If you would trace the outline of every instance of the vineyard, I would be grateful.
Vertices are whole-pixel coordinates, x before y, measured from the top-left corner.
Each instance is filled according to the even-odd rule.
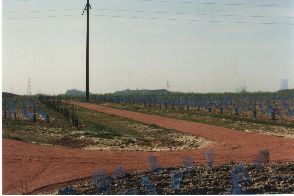
[[[95,0],[60,0],[56,1],[20,0],[3,0],[1,4],[3,8],[2,115],[2,179],[2,195],[238,195],[271,194],[294,194],[294,0]]]
[[[22,97],[14,97],[16,96],[11,97],[7,97],[3,96],[2,108],[3,118],[6,119],[13,120],[27,120],[33,122],[39,121],[43,121],[49,123],[49,115],[38,105],[37,105],[35,100],[30,100],[26,98]]]
[[[157,166],[150,159],[155,157],[149,157],[150,169],[143,172],[135,172],[129,173],[121,166],[116,166],[110,176],[103,170],[99,170],[93,173],[92,177],[82,180],[78,180],[69,184],[63,188],[53,188],[45,191],[35,192],[46,194],[60,194],[64,195],[69,194],[98,194],[139,195],[146,194],[150,195],[159,194],[167,194],[171,195],[176,194],[215,194],[268,194],[293,193],[294,190],[293,163],[273,163],[269,164],[264,162],[260,162],[252,164],[236,163],[231,163],[220,165],[194,165],[193,160],[187,158],[183,159],[183,165],[176,167],[160,168],[158,161],[155,156]]]
[[[17,176],[4,175],[6,191],[11,193],[54,194],[233,194],[294,193],[293,157],[294,101],[294,91],[290,91],[271,93],[221,94],[194,94],[150,91],[91,95],[91,103],[85,102],[84,97],[63,95],[55,96],[21,96],[4,93],[2,105],[3,129],[3,137],[6,143],[14,141],[23,143],[14,143],[4,153],[4,159],[11,164],[3,164],[11,172],[16,166],[10,161],[15,159],[12,155],[17,154],[19,163],[24,168],[42,167],[35,171],[16,169]],[[28,151],[17,149],[18,145],[27,145]],[[32,176],[39,176],[39,170],[51,171],[40,175],[40,179]],[[243,127],[244,132],[237,131]],[[70,172],[74,167],[76,172]],[[56,181],[61,183],[55,185]]]
[[[74,148],[95,149],[127,151],[152,151],[150,150],[161,151],[191,149],[203,148],[211,142],[202,138],[193,136],[188,134],[182,134],[170,129],[165,129],[152,125],[148,125],[123,119],[105,114],[92,112],[79,107],[71,103],[69,99],[61,99],[61,97],[51,97],[47,96],[33,97],[26,97],[15,96],[11,97],[5,97],[3,103],[3,126],[4,130],[3,135],[6,138],[14,139],[36,143],[57,146],[62,146]]]
[[[160,160],[155,156],[149,156],[147,160],[149,166],[149,170],[128,173],[121,164],[116,166],[110,174],[104,170],[97,170],[88,178],[67,183],[67,186],[62,188],[55,187],[39,190],[34,194],[59,194],[63,195],[84,194],[98,194],[106,195],[110,194],[127,195],[149,194],[147,195],[162,194],[234,194],[268,194],[293,193],[294,189],[294,167],[293,163],[285,162],[280,162],[270,163],[270,154],[268,150],[264,149],[259,152],[252,163],[239,163],[231,162],[226,164],[218,165],[214,163],[215,152],[209,148],[204,151],[205,155],[205,164],[197,164],[193,157],[183,157],[182,161],[182,165],[174,167],[166,167],[164,168],[160,166]]]
[[[162,109],[185,110],[194,112],[227,116],[235,116],[248,119],[252,119],[269,120],[281,122],[294,122],[294,90],[287,90],[274,93],[226,93],[204,94],[182,93],[175,93],[167,91],[161,91],[157,92],[151,91],[137,91],[126,93],[119,93],[100,95],[91,95],[91,102],[104,103],[122,103],[127,104],[140,105],[148,108],[155,107]]]

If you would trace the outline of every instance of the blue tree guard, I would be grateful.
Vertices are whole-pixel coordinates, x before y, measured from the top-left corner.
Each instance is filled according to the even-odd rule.
[[[159,162],[156,156],[149,156],[148,160],[150,165],[150,168],[151,172],[157,172],[160,168]]]
[[[259,169],[265,164],[269,162],[269,153],[268,149],[263,149],[260,151],[259,152],[253,162],[254,166],[258,169]]]
[[[180,189],[182,178],[182,177],[179,172],[180,171],[172,171],[170,177],[171,175],[171,182],[170,187],[173,189]]]
[[[246,168],[245,164],[239,164],[232,169],[231,174],[232,179],[233,183],[233,187],[232,194],[245,194],[245,190],[244,192],[240,187],[239,183],[242,182],[246,182],[250,181],[250,176],[249,178],[248,172]]]
[[[232,193],[233,195],[244,194],[244,192],[240,189],[238,179],[238,177],[235,173],[231,172],[231,175],[233,183],[233,189]]]
[[[96,188],[97,192],[97,193],[102,194],[100,193],[106,194],[110,194],[111,192],[111,184],[110,179],[105,171],[101,170],[93,174],[92,179],[92,181]]]
[[[194,169],[194,163],[193,165],[194,160],[190,157],[184,157],[182,163],[183,161],[184,170],[186,171],[190,171]]]
[[[212,149],[210,148],[209,148],[205,150],[205,157],[207,161],[208,165],[208,167],[212,167],[214,162],[214,153]]]
[[[67,188],[63,188],[58,191],[58,195],[76,195],[77,194],[75,189],[71,187],[65,187]]]
[[[32,112],[29,111],[27,107],[24,107],[22,110],[23,114],[30,120],[33,121],[33,116],[34,116]]]
[[[155,187],[152,182],[151,182],[147,176],[143,176],[141,179],[140,184],[141,182],[141,186],[143,186],[145,190],[148,195],[156,195],[158,194]]]
[[[264,163],[268,163],[270,159],[269,156],[269,150],[267,149],[262,149],[259,153],[260,160]]]
[[[289,109],[288,108],[287,116],[290,118],[294,116],[294,108],[293,110]]]
[[[119,165],[118,167],[117,165],[113,172],[113,177],[117,179],[122,179],[126,177],[127,173],[124,169],[123,166]]]
[[[40,114],[41,120],[46,121],[47,121],[47,116],[49,115],[40,108],[38,106],[36,109],[36,112]]]
[[[8,119],[13,119],[14,117],[15,112],[16,114],[16,105],[13,100],[9,99],[8,102],[8,114],[7,115]]]
[[[250,176],[249,178],[248,172],[246,168],[246,165],[242,163],[238,164],[238,165],[234,167],[232,171],[236,174],[237,174],[239,180],[243,181],[241,182],[246,182],[250,181]]]

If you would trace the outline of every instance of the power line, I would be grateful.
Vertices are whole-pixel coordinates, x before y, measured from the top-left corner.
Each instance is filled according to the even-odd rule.
[[[257,22],[242,20],[227,21],[218,19],[207,19],[189,18],[185,18],[171,17],[167,18],[159,17],[155,17],[129,16],[116,15],[106,14],[97,14],[93,16],[102,17],[116,18],[133,19],[152,20],[161,20],[174,21],[199,22],[218,23],[223,23],[250,24],[270,25],[283,25],[292,26],[294,25],[294,21],[292,22],[283,22],[285,23],[279,22],[271,22],[263,21]],[[63,17],[80,16],[80,14],[63,14],[61,15],[55,15],[39,16],[21,17],[17,17],[5,18],[5,20],[19,20],[32,19],[51,18]],[[255,17],[258,18],[264,18],[262,17]]]
[[[47,10],[36,10],[20,11],[7,11],[8,14],[13,14],[28,13],[35,13],[50,12],[54,12],[63,11],[61,12],[66,11],[76,11],[79,9],[65,9],[61,10],[55,9],[51,9]]]
[[[14,2],[18,1],[23,2],[27,2],[31,0],[13,0]],[[8,1],[1,1],[4,3],[8,3],[10,1],[6,0]]]
[[[286,25],[293,25],[293,22],[284,22],[262,21],[256,22],[248,21],[243,19],[243,20],[226,21],[222,19],[219,18],[215,19],[207,19],[191,18],[187,18],[171,17],[167,18],[160,17],[156,16],[157,17],[151,16],[146,17],[138,16],[127,16],[108,14],[99,14],[94,16],[117,18],[143,19],[146,20],[155,20],[164,19],[170,21],[178,21],[199,22],[220,23],[227,22],[231,23],[246,24],[252,24],[273,25],[279,25],[277,24]],[[81,16],[78,14],[64,14],[60,15],[54,15],[40,16],[18,17],[14,17],[6,18],[4,19],[15,20],[30,19],[51,18],[63,17],[76,16]],[[128,12],[141,13],[144,11],[140,10],[113,10],[107,9],[108,12],[109,11],[120,12],[120,13],[124,12]],[[267,16],[259,15],[253,15],[249,17],[252,18],[264,18]],[[178,12],[178,13],[174,15],[181,16],[187,15],[186,13],[182,12]],[[229,14],[227,15],[221,15],[225,17],[235,18],[235,15],[231,15]],[[204,13],[198,13],[199,16],[211,16],[211,15]],[[150,13],[168,13],[166,12],[160,11],[162,12],[147,12]],[[107,10],[103,8],[99,10]],[[288,18],[293,19],[294,17],[290,17]]]
[[[60,15],[53,15],[41,16],[37,16],[21,17],[14,17],[6,18],[3,20],[22,20],[31,19],[35,19],[50,18],[64,17],[75,16],[80,16],[80,14],[64,14]]]
[[[194,14],[200,16],[218,17],[217,19],[209,19],[207,20],[191,18],[185,19],[177,17],[172,17],[166,18],[166,20],[173,21],[178,21],[178,20],[191,22],[198,21],[205,21],[211,23],[217,23],[226,22],[220,17],[231,18],[242,17],[266,19],[268,18],[272,19],[274,16],[258,15],[252,15],[228,14],[219,14],[199,13],[177,12],[155,11],[136,10],[120,9],[116,9],[118,10],[103,8],[99,8],[98,11],[107,11],[125,13],[125,12],[132,13],[148,13],[160,15],[161,16],[150,16],[146,17],[136,16],[131,16],[129,17],[118,15],[100,14],[95,16],[100,16],[116,18],[144,19],[155,20],[162,19],[161,15],[166,15],[171,14],[169,15],[184,16],[190,16]],[[33,19],[47,18],[51,18],[73,16],[78,16],[78,14],[63,14],[59,15],[36,16],[22,17],[9,17],[4,19],[12,20]],[[231,21],[229,22],[234,23],[263,24],[274,25],[276,24],[293,25],[292,22],[283,22],[263,21],[255,22],[247,21],[243,19],[239,19],[235,21]],[[33,10],[24,12],[16,11],[9,11],[8,13],[12,14],[23,13],[38,13],[47,12],[70,11],[75,11],[79,9],[69,8],[61,10],[55,9],[51,9],[40,11],[42,10]],[[279,18],[288,19],[294,19],[294,16],[283,16],[279,17],[274,17],[274,19],[281,19]],[[269,7],[276,6],[276,4],[258,4],[255,6],[262,6]],[[159,1],[162,2],[174,2],[172,3],[178,2],[193,3],[188,1],[174,1],[168,0],[170,1]],[[217,4],[216,2],[205,2],[200,4],[212,5]],[[227,5],[236,6],[242,5],[239,3],[230,3]],[[146,2],[152,2],[152,0],[139,0]],[[31,1],[29,0],[18,0],[21,1]]]
[[[157,11],[152,11],[134,10],[118,10],[103,8],[98,9],[96,10],[102,11],[106,11],[123,12],[127,12],[144,13],[160,14],[164,15],[162,14],[182,15],[188,15],[190,16],[192,14],[197,15],[201,15],[221,17],[244,17],[261,18],[265,18],[269,17],[271,18],[274,16],[258,15],[249,15],[231,14],[218,14],[200,13],[201,12],[196,13],[180,12],[175,12]],[[294,16],[283,16],[279,17],[276,18],[293,18],[294,20]]]
[[[172,3],[187,4],[191,4],[196,3],[202,5],[212,6],[223,5],[236,7],[241,6],[249,6],[268,7],[279,7],[283,5],[279,4],[279,2],[282,2],[277,0],[275,4],[262,3],[254,4],[247,4],[243,2],[245,1],[240,1],[243,3],[221,3],[212,1],[208,2],[204,2],[188,1],[182,0],[184,1],[172,0],[136,0],[144,3],[163,3],[167,4]],[[13,0],[13,2],[29,2],[34,0]],[[287,7],[294,7],[294,4],[290,4],[292,5],[287,5]],[[12,1],[4,0],[3,3],[7,3]]]
[[[269,4],[265,3],[261,4],[247,4],[243,2],[245,1],[240,1],[243,3],[235,3],[237,2],[231,3],[221,3],[212,1],[208,2],[197,2],[193,0],[194,1],[188,1],[182,0],[184,1],[172,0],[138,0],[136,1],[140,1],[144,3],[173,3],[188,4],[192,4],[196,2],[197,3],[203,5],[219,5],[236,6],[252,6],[269,7],[277,7],[282,5],[278,4],[278,3],[282,1],[276,0],[276,4]],[[34,0],[13,0],[13,2],[29,2]],[[1,2],[6,3],[10,2],[12,1],[4,0]],[[294,6],[294,5],[290,5],[287,7],[292,6],[290,7]]]
[[[130,16],[128,17],[120,15],[113,15],[100,14],[94,16],[102,17],[117,18],[134,19],[153,20],[160,20],[162,19],[170,21],[180,21],[195,22],[199,22],[218,23],[228,23],[247,24],[251,24],[270,25],[288,25],[292,26],[294,25],[294,21],[293,23],[289,23],[267,22],[255,22],[238,20],[234,21],[227,21],[229,22],[222,20],[211,20],[191,19],[175,18],[171,18],[153,17],[146,17]]]
[[[124,12],[133,13],[147,13],[164,15],[168,14],[172,15],[191,16],[191,14],[186,12],[175,12],[175,13],[163,11],[153,11],[133,10],[116,10],[104,8],[101,8],[97,10],[103,11],[120,12],[120,13]],[[194,13],[194,15],[205,16],[223,17],[230,18],[239,17],[258,18],[273,18],[273,16],[259,15],[249,15],[229,14],[218,14],[198,13]],[[42,16],[31,16],[27,17],[11,17],[6,19],[19,19],[24,18],[22,19],[31,18],[42,18]],[[63,10],[46,10],[46,12],[69,11],[75,11],[79,9],[65,9]],[[294,16],[281,16],[274,19],[284,18],[282,19],[294,19]],[[77,14],[61,14],[63,15],[58,15],[61,16],[77,16]],[[27,13],[29,12],[36,13],[40,13],[43,11],[27,11]],[[47,16],[43,16],[46,18],[47,17],[57,17],[57,15],[51,15]],[[21,12],[11,11],[8,13],[23,13],[25,12]],[[153,18],[157,18],[159,17],[155,17]]]
[[[282,5],[278,4],[277,3],[281,1],[279,1],[275,4],[256,4],[252,5],[250,4],[245,4],[243,0],[242,3],[222,3],[216,2],[210,1],[212,2],[196,2],[197,3],[203,5],[212,5],[212,6],[216,5],[220,5],[237,6],[249,6],[247,5],[253,6],[270,7],[275,7],[280,6]],[[196,1],[186,1],[168,0],[138,0],[145,3],[176,3],[185,4],[189,4],[196,3],[194,2]]]
[[[27,90],[27,95],[31,96],[29,95],[33,94],[31,92],[31,86],[32,86],[31,82],[31,78],[28,79]]]
[[[213,2],[196,2],[201,5],[205,5],[209,6],[210,5],[224,5],[237,7],[238,6],[269,7],[279,7],[282,5],[276,4],[255,4],[253,5],[241,3],[223,3],[215,2],[211,1]],[[164,14],[183,15],[187,15],[194,14],[194,13],[183,12],[169,13],[171,12],[161,11],[152,11],[136,10],[132,10],[122,9],[114,10],[105,8],[101,8],[97,10],[103,11],[107,11],[128,12],[146,13],[159,14]],[[275,17],[272,15],[268,16],[264,15],[251,15],[245,16],[247,15],[233,14],[217,14],[199,13],[195,13],[196,16],[197,15],[217,16],[226,17],[242,17],[263,18],[270,18]],[[28,12],[37,13],[48,12],[69,11],[76,11],[79,9],[66,9],[60,10],[56,9],[52,9],[50,10],[42,10],[44,11],[39,10],[35,10],[20,12],[22,11],[9,11],[7,12],[11,14],[20,13],[30,13]],[[144,2],[148,2],[175,3],[181,3],[188,4],[195,3],[195,0],[194,2],[190,1],[186,1],[166,0],[160,0],[162,1],[154,0],[139,0],[138,1]],[[294,19],[294,16],[281,16],[283,17],[276,16],[279,18]],[[13,0],[16,1],[20,1],[27,2],[32,0]],[[288,8],[293,6],[287,5]],[[36,18],[38,17],[34,17],[32,18]],[[31,18],[33,17],[28,17]]]

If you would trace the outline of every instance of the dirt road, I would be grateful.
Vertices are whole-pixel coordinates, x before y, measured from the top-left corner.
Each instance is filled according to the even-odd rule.
[[[250,161],[257,152],[263,148],[269,149],[270,153],[270,159],[274,161],[282,160],[289,161],[294,160],[294,140],[273,136],[266,135],[234,130],[201,123],[197,123],[189,121],[181,120],[136,112],[116,109],[99,105],[84,103],[79,103],[80,106],[89,109],[97,111],[127,118],[150,124],[154,124],[165,128],[174,129],[183,132],[192,134],[196,136],[203,137],[215,142],[212,147],[217,151],[216,159],[220,161],[239,160],[245,160]]]
[[[41,146],[22,142],[3,139],[3,194],[16,194],[22,192],[20,181],[27,182],[27,187],[29,192],[48,185],[76,179],[86,177],[90,175],[95,171],[99,169],[104,169],[110,173],[116,165],[122,165],[129,171],[136,170],[140,170],[148,168],[148,164],[147,160],[149,155],[156,155],[160,161],[161,166],[170,166],[181,163],[182,157],[191,156],[199,163],[205,162],[204,153],[204,149],[200,150],[173,152],[114,152],[92,151]],[[128,111],[115,109],[103,106],[84,103],[79,103],[80,106],[100,112],[106,113],[160,126],[166,128],[175,129],[182,132],[190,133],[194,135],[206,138],[214,142],[212,147],[215,152],[215,160],[219,163],[228,162],[232,160],[237,161],[252,161],[255,154],[262,148],[268,148],[270,152],[270,159],[273,161],[294,161],[294,140],[277,137],[244,132],[198,123],[168,118]]]

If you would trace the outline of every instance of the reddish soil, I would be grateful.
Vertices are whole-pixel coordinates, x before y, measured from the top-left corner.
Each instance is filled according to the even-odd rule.
[[[42,187],[89,176],[96,170],[100,169],[104,169],[110,173],[116,165],[123,165],[129,171],[148,169],[148,164],[147,159],[150,154],[157,156],[160,161],[161,166],[173,166],[176,164],[181,164],[182,157],[191,156],[195,158],[196,162],[201,163],[205,161],[203,149],[199,150],[170,152],[118,152],[90,151],[62,148],[41,146],[28,143],[3,139],[3,194],[18,194],[22,192],[21,189],[20,180],[27,182],[28,193]],[[183,132],[206,138],[214,142],[212,146],[215,152],[215,162],[222,163],[232,161],[252,161],[256,153],[263,148],[269,149],[271,161],[294,161],[294,140],[271,136],[252,133],[248,133],[210,125],[146,114],[122,110],[115,109],[108,107],[84,103],[79,103],[80,106],[97,111],[115,115],[146,123],[153,124],[166,128],[174,129]]]

